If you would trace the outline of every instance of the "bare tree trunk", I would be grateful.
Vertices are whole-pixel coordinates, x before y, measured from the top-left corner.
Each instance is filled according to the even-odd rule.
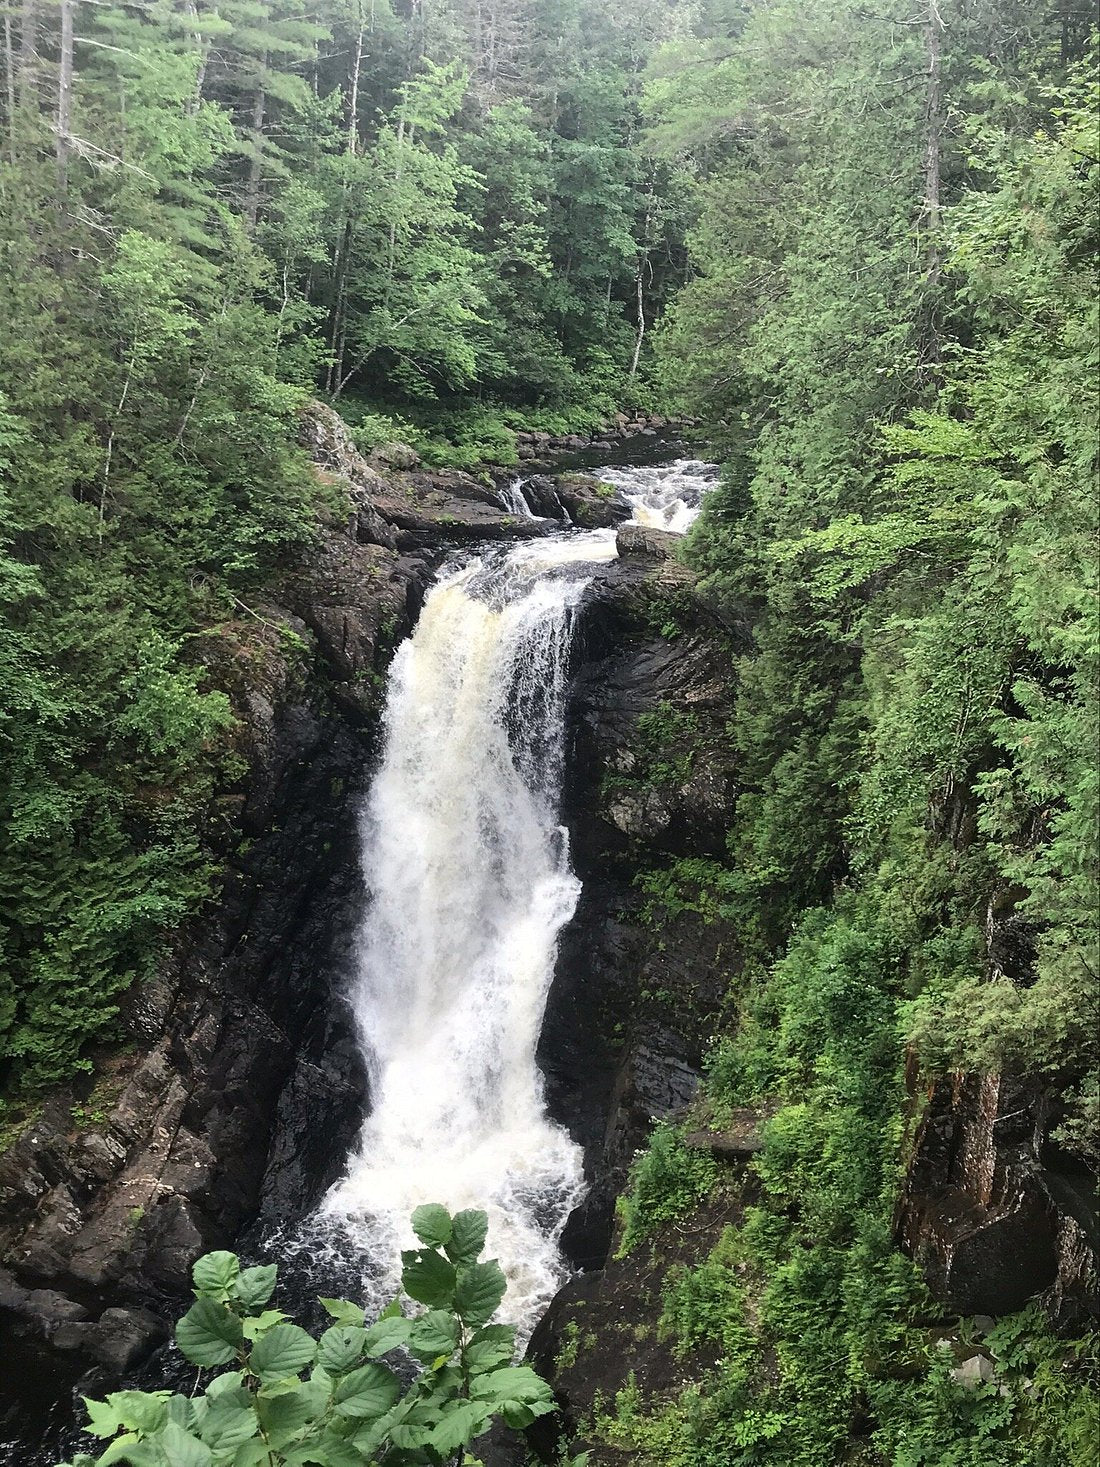
[[[110,429],[106,446],[98,518],[98,540],[101,546],[104,532],[105,511],[112,461],[116,427],[127,400],[136,361],[136,345],[129,359],[122,391]]]
[[[209,48],[203,37],[198,25],[198,14],[194,0],[188,0],[186,7],[186,14],[196,24],[192,36],[198,58],[195,89],[192,99],[187,104],[188,115],[195,115],[202,100],[202,94],[208,62]]]
[[[326,378],[326,389],[332,396],[337,397],[343,370],[346,335],[347,309],[347,292],[353,236],[349,207],[345,204],[343,225],[340,235],[334,267],[334,295],[330,326],[330,358]]]
[[[645,255],[639,259],[635,282],[636,286],[636,305],[637,317],[634,349],[629,374],[631,379],[635,378],[637,372],[641,350],[646,328],[646,324],[644,312],[644,287],[643,283]]]
[[[75,0],[60,0],[61,25],[58,76],[58,97],[56,154],[58,169],[58,184],[59,196],[63,208],[67,189],[71,136],[73,73],[73,15]]]
[[[400,183],[402,175],[402,153],[404,145],[406,132],[405,120],[402,116],[398,121],[396,137],[397,147],[394,175],[394,180],[395,187]],[[392,280],[395,267],[397,221],[395,216],[390,221],[388,240],[387,271],[387,289]]]
[[[251,124],[251,138],[252,148],[246,194],[246,216],[250,233],[255,231],[259,213],[263,155],[263,131],[266,107],[266,93],[262,84],[258,84],[254,100]],[[261,59],[261,65],[266,67],[266,52]]]
[[[358,149],[358,107],[359,89],[365,32],[361,15],[360,17],[350,81],[351,82],[348,109],[347,153],[354,157]]]
[[[925,115],[925,143],[923,173],[923,199],[922,220],[927,232],[927,256],[930,276],[939,273],[939,254],[941,142],[943,122],[942,106],[941,41],[943,25],[935,0],[929,0],[926,39],[928,64]]]
[[[35,64],[37,58],[36,43],[36,17],[34,0],[23,0],[20,18],[20,49],[18,67],[19,90],[18,95],[21,103],[26,104],[32,94]]]
[[[923,196],[920,222],[924,232],[925,280],[924,338],[922,356],[926,365],[933,366],[940,360],[939,331],[937,317],[937,297],[941,274],[941,154],[943,123],[941,41],[944,24],[935,0],[929,0],[925,31],[928,69],[927,74],[924,129]]]
[[[4,20],[5,64],[5,93],[9,143],[9,159],[13,167],[15,166],[15,113],[16,103],[15,80],[15,66],[10,11],[5,11]]]
[[[339,395],[344,359],[346,332],[347,289],[353,238],[353,229],[351,220],[349,170],[346,167],[342,192],[341,217],[334,267],[334,283],[333,304],[330,320],[330,357],[326,377],[326,390],[334,397]],[[350,79],[345,157],[350,160],[357,155],[359,143],[358,126],[358,107],[360,76],[365,34],[362,7],[360,7],[359,25]]]
[[[635,279],[636,311],[636,323],[635,342],[629,375],[632,380],[636,375],[647,324],[644,309],[644,287],[645,273],[649,262],[650,232],[653,212],[655,177],[651,169],[647,186],[645,214],[643,219]]]

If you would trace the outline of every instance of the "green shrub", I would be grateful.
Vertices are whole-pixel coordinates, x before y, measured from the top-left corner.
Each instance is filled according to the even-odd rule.
[[[514,1365],[515,1329],[490,1322],[505,1293],[505,1276],[496,1261],[478,1261],[486,1238],[487,1215],[471,1210],[452,1216],[440,1205],[425,1205],[412,1214],[419,1247],[402,1253],[404,1294],[424,1311],[407,1317],[396,1300],[369,1326],[359,1305],[343,1300],[320,1300],[334,1322],[317,1340],[270,1303],[278,1276],[275,1264],[242,1268],[235,1254],[220,1251],[198,1259],[193,1270],[196,1301],[176,1326],[176,1341],[185,1358],[202,1372],[217,1370],[201,1393],[123,1390],[101,1401],[85,1398],[91,1434],[111,1442],[98,1457],[80,1452],[66,1467],[103,1467],[122,1462],[141,1467],[357,1467],[384,1462],[389,1467],[452,1463],[498,1417],[518,1431],[555,1408],[551,1388],[528,1366]],[[399,1349],[410,1353],[422,1367],[411,1383],[382,1360]]]

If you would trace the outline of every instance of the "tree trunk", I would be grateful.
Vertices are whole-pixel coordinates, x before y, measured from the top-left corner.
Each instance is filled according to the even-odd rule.
[[[934,366],[940,359],[939,328],[937,306],[942,264],[940,251],[941,203],[941,154],[943,123],[941,41],[944,24],[935,0],[929,0],[925,31],[928,69],[927,78],[924,129],[923,192],[920,226],[924,233],[925,298],[922,358],[925,365]]]
[[[355,156],[358,148],[358,109],[360,74],[365,33],[361,14],[358,30],[350,79],[350,90],[348,115],[347,153],[351,156]]]
[[[637,315],[635,341],[629,375],[632,380],[637,372],[641,350],[646,328],[646,324],[644,312],[644,268],[646,257],[644,253],[639,259],[635,282],[636,286],[636,307]]]
[[[63,207],[67,188],[71,138],[73,72],[73,12],[75,0],[60,0],[61,25],[58,73],[58,101],[56,151],[59,197]]]
[[[20,49],[18,67],[19,89],[18,93],[20,102],[25,105],[33,94],[34,72],[37,55],[36,48],[36,17],[34,0],[23,0],[20,21]]]
[[[326,378],[326,389],[330,395],[336,395],[342,377],[346,337],[347,291],[353,233],[348,204],[345,200],[343,221],[334,262],[334,289],[333,304],[330,320],[330,358]]]
[[[651,169],[647,187],[645,214],[643,220],[635,280],[636,300],[636,328],[634,349],[629,375],[632,380],[636,376],[646,327],[644,308],[644,283],[646,268],[648,264],[650,244],[649,237],[653,211],[655,177]]]
[[[255,231],[259,213],[263,155],[263,133],[266,105],[266,94],[262,83],[257,86],[254,102],[251,123],[251,135],[252,149],[247,186],[245,211],[250,233]],[[266,67],[266,52],[261,59],[261,65]]]
[[[186,7],[186,14],[196,24],[192,37],[198,58],[195,89],[192,99],[187,104],[188,115],[195,115],[201,102],[208,61],[209,48],[203,37],[198,25],[198,13],[193,0],[188,0]]]
[[[15,66],[10,13],[6,11],[4,17],[5,71],[5,101],[7,117],[9,144],[9,159],[13,169],[16,161],[15,148],[15,113],[16,103],[15,80]]]
[[[935,0],[929,0],[926,36],[928,66],[925,114],[925,141],[923,175],[923,202],[922,219],[926,232],[926,247],[929,276],[939,274],[940,186],[941,150],[943,120],[942,107],[941,38],[943,24]]]
[[[329,363],[326,375],[326,389],[333,397],[338,396],[342,379],[346,337],[347,288],[353,239],[351,216],[349,170],[345,168],[337,246],[334,261],[334,289],[329,334]],[[358,126],[358,106],[360,75],[365,34],[362,10],[360,6],[359,25],[350,77],[345,155],[350,161],[357,155],[359,143]]]
[[[405,118],[400,117],[396,132],[396,155],[394,171],[394,183],[395,187],[400,183],[402,175],[402,155],[406,134]],[[387,272],[387,296],[389,286],[392,282],[395,267],[397,220],[395,215],[390,222],[388,236]]]

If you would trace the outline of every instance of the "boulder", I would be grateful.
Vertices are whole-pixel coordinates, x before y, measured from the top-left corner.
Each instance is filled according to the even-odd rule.
[[[392,442],[374,447],[369,454],[368,461],[372,466],[384,470],[388,469],[409,470],[418,468],[422,461],[418,452],[409,445],[398,442]]]
[[[1021,1308],[1038,1295],[1053,1315],[1068,1322],[1093,1316],[1097,1306],[1095,1265],[1100,1234],[1097,1228],[1095,1188],[1085,1172],[1054,1163],[1046,1138],[1053,1123],[1042,1080],[964,1073],[930,1083],[913,1147],[898,1216],[898,1239],[918,1263],[932,1294],[954,1312],[995,1316]],[[921,1080],[911,1063],[908,1081],[915,1101]]]
[[[656,560],[674,559],[683,539],[682,535],[634,523],[619,525],[616,536],[616,545],[619,556],[644,555]]]

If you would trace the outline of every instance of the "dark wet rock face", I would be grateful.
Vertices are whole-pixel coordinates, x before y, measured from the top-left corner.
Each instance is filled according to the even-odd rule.
[[[919,1075],[910,1073],[910,1089],[924,1106],[898,1216],[898,1239],[918,1262],[935,1297],[957,1313],[999,1315],[1019,1309],[1038,1296],[1054,1318],[1068,1324],[1096,1316],[1096,1260],[1100,1245],[1096,1220],[1094,1180],[1086,1170],[1074,1168],[1051,1144],[1048,1136],[1055,1122],[1041,1082],[1008,1076],[963,1074],[929,1083],[921,1097]]]
[[[557,1463],[561,1444],[567,1441],[573,1451],[592,1447],[583,1430],[599,1399],[608,1405],[632,1381],[647,1396],[661,1395],[673,1381],[702,1377],[717,1364],[718,1347],[698,1349],[685,1356],[678,1354],[673,1340],[663,1337],[657,1325],[664,1310],[664,1295],[678,1268],[694,1265],[714,1247],[726,1226],[739,1220],[740,1210],[733,1196],[720,1195],[706,1202],[693,1215],[690,1235],[669,1237],[660,1251],[642,1245],[625,1258],[611,1258],[603,1269],[578,1275],[559,1292],[531,1338],[527,1357],[554,1386],[560,1413],[538,1421],[528,1434],[539,1461]],[[599,1453],[592,1462],[620,1461],[619,1454]]]
[[[725,923],[695,910],[660,915],[637,878],[647,872],[659,881],[679,856],[722,857],[726,814],[735,784],[724,730],[731,714],[727,650],[722,632],[695,596],[693,575],[670,557],[676,537],[628,526],[619,530],[621,559],[601,568],[589,589],[578,644],[564,813],[570,830],[572,858],[584,885],[577,913],[564,932],[539,1050],[551,1110],[585,1147],[589,1194],[568,1225],[562,1242],[568,1257],[585,1270],[602,1267],[609,1249],[615,1198],[655,1122],[683,1111],[697,1091],[704,1047],[737,960],[736,936]]]

